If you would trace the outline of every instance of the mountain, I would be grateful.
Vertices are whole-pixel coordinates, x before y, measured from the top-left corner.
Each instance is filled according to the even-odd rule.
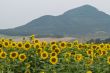
[[[30,22],[26,24],[25,25],[10,29],[2,29],[0,30],[0,34],[10,35],[14,36],[21,35],[27,35],[36,34],[47,35],[51,34],[58,35],[64,35],[64,34],[68,35],[85,34],[94,33],[102,31],[108,33],[110,32],[110,28],[109,30],[110,24],[110,15],[107,14],[101,11],[100,11],[96,8],[92,6],[88,5],[85,5],[74,9],[72,9],[66,12],[61,15],[57,16],[47,15],[41,17],[37,19],[35,19]]]

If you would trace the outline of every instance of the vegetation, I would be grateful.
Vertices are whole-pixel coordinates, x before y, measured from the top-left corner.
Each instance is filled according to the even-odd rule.
[[[52,41],[50,42],[42,41],[42,42],[35,38],[33,34],[30,38],[30,40],[25,40],[25,38],[21,41],[16,42],[11,39],[1,38],[0,41],[0,73],[37,73],[109,73],[110,71],[110,44],[106,44],[100,43],[102,44],[88,43],[90,44],[85,43],[81,43],[76,40],[75,40],[72,42],[61,41],[59,42]]]

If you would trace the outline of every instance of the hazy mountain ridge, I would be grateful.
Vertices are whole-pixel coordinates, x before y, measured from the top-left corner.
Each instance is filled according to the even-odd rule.
[[[94,33],[99,31],[103,31],[107,33],[109,33],[110,31],[109,26],[110,28],[110,15],[107,14],[101,11],[100,11],[96,8],[92,6],[88,5],[86,5],[73,9],[70,10],[61,15],[57,16],[48,15],[40,17],[40,18],[33,20],[25,25],[17,27],[12,29],[8,29],[0,30],[0,34],[13,35],[28,35],[35,34],[39,34],[43,35],[42,34],[46,35],[51,34],[58,35],[62,35],[66,34],[68,35],[83,34]]]

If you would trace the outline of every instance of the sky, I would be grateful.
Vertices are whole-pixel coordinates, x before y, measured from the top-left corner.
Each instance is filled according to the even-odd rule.
[[[32,20],[40,17],[44,15],[52,15],[56,16],[64,13],[64,12],[77,7],[87,4],[91,5],[99,9],[99,10],[104,12],[110,15],[110,0],[0,0],[0,29],[1,29],[13,28],[19,26],[24,25]]]

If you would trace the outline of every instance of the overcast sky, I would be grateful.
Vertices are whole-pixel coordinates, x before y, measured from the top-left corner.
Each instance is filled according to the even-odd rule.
[[[97,8],[102,11],[108,13],[106,14],[110,14],[110,0],[0,0],[0,29],[12,28],[23,25],[29,22],[34,19],[38,18],[44,15],[59,15],[63,13],[68,10],[81,6],[87,4],[89,4]]]

